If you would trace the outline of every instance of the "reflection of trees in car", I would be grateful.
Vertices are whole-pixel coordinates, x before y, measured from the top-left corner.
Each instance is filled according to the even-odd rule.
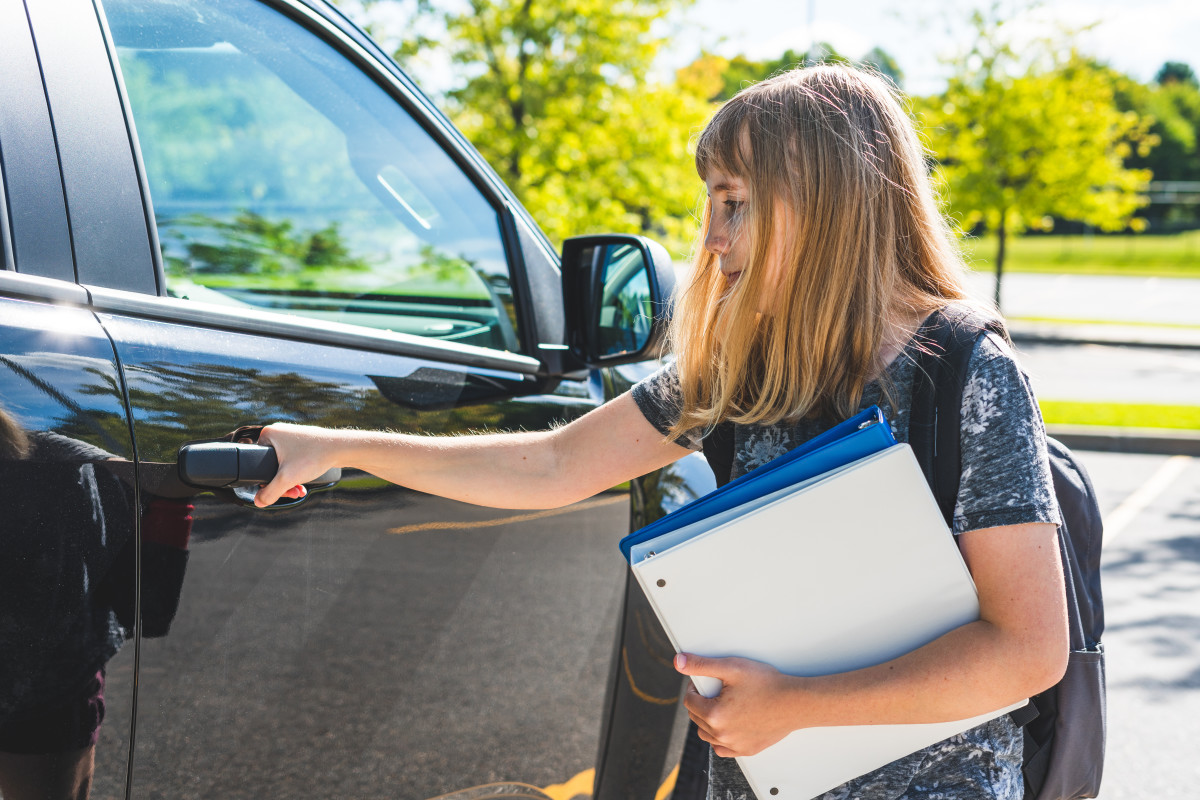
[[[326,271],[363,271],[371,268],[367,258],[352,256],[335,220],[321,229],[309,232],[298,231],[294,222],[288,219],[271,220],[251,210],[241,210],[229,221],[202,214],[188,214],[175,219],[159,219],[160,229],[164,231],[162,247],[164,264],[168,277],[241,275],[282,276],[300,286],[315,286]],[[183,252],[177,252],[168,240],[180,244]]]
[[[170,461],[185,438],[217,438],[228,432],[231,409],[244,421],[298,421],[335,428],[360,426],[363,419],[381,420],[379,424],[406,430],[438,431],[495,429],[502,426],[535,429],[582,414],[586,403],[577,408],[568,402],[552,406],[557,416],[552,418],[545,404],[514,399],[496,403],[496,394],[511,395],[513,386],[496,388],[454,371],[418,370],[408,380],[382,379],[355,388],[343,382],[320,380],[292,371],[273,371],[211,362],[194,362],[183,365],[153,361],[143,367],[130,366],[127,375],[130,404],[139,410],[139,446],[144,458],[154,461]]]
[[[225,207],[232,197],[265,202],[285,198],[299,206],[318,207],[338,201],[342,164],[330,155],[345,152],[345,140],[335,128],[313,124],[313,113],[275,76],[234,50],[196,49],[172,51],[122,50],[121,72],[135,109],[146,172],[158,181],[154,198],[201,204],[214,201]]]
[[[119,396],[121,389],[114,374],[106,369],[84,362],[78,365],[76,376],[80,379],[69,395],[39,375],[36,366],[23,364],[17,359],[0,355],[0,364],[43,394],[48,396],[59,404],[64,413],[56,427],[59,433],[67,437],[99,442],[117,452],[123,449],[121,443],[129,435],[126,419],[113,414],[98,414],[92,409],[84,409],[76,399],[85,397],[104,398]]]
[[[395,259],[386,250],[368,254],[355,251],[336,220],[317,230],[305,230],[291,219],[273,219],[244,208],[228,220],[197,213],[159,220],[162,254],[171,294],[184,298],[256,306],[507,350],[515,344],[517,323],[510,282],[506,274],[489,274],[468,258],[449,254],[426,242],[418,246],[418,260]]]

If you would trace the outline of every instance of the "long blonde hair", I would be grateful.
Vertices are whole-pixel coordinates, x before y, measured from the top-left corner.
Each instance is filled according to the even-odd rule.
[[[895,314],[927,313],[951,300],[965,299],[962,258],[936,202],[926,168],[925,153],[909,117],[887,83],[878,76],[844,66],[822,65],[785,72],[741,91],[716,112],[698,140],[695,162],[702,180],[714,169],[746,183],[746,205],[733,235],[743,237],[747,264],[733,288],[719,270],[717,256],[703,248],[712,215],[711,197],[705,204],[691,275],[676,304],[670,333],[682,389],[683,413],[671,436],[699,427],[707,429],[726,419],[743,424],[770,424],[809,417],[842,419],[857,411],[865,385],[882,371],[879,353]],[[768,256],[774,236],[780,235],[783,263],[774,267],[779,283],[772,285]],[[770,295],[770,310],[762,311],[763,298]]]
[[[7,460],[22,460],[28,457],[31,450],[31,443],[27,434],[12,416],[11,416],[0,406],[0,459]]]

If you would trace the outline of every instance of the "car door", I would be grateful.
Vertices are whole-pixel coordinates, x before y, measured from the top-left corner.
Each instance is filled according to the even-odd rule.
[[[28,2],[55,124],[79,281],[116,350],[128,396],[146,514],[161,532],[142,542],[136,743],[130,785],[133,797],[474,796],[491,791],[555,797],[621,775],[607,796],[653,795],[670,769],[666,755],[679,687],[666,643],[626,608],[626,578],[614,544],[628,528],[631,501],[625,487],[556,511],[499,511],[445,501],[352,473],[298,505],[259,511],[230,491],[181,487],[175,465],[181,445],[276,420],[442,434],[541,428],[583,413],[602,401],[616,378],[590,372],[562,380],[552,367],[565,342],[557,270],[541,236],[496,179],[417,93],[342,22],[303,3],[244,0],[72,0],[67,4]],[[655,730],[639,753],[613,743],[648,719]]]
[[[0,3],[0,263],[0,796],[53,796],[91,786],[95,798],[125,796],[134,691],[133,607],[136,560],[137,492],[129,421],[113,347],[93,313],[86,309],[87,292],[75,284],[73,256],[53,134],[30,27],[22,4]]]

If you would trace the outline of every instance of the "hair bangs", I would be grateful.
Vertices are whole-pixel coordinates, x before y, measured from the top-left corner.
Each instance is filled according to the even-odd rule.
[[[747,135],[748,121],[745,108],[728,102],[716,112],[697,140],[695,162],[697,173],[702,181],[707,181],[712,169],[746,179],[752,175],[753,156]]]

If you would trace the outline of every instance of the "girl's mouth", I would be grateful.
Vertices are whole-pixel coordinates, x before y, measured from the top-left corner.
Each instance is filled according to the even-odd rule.
[[[727,283],[731,287],[735,284],[740,277],[741,271],[726,274]]]

